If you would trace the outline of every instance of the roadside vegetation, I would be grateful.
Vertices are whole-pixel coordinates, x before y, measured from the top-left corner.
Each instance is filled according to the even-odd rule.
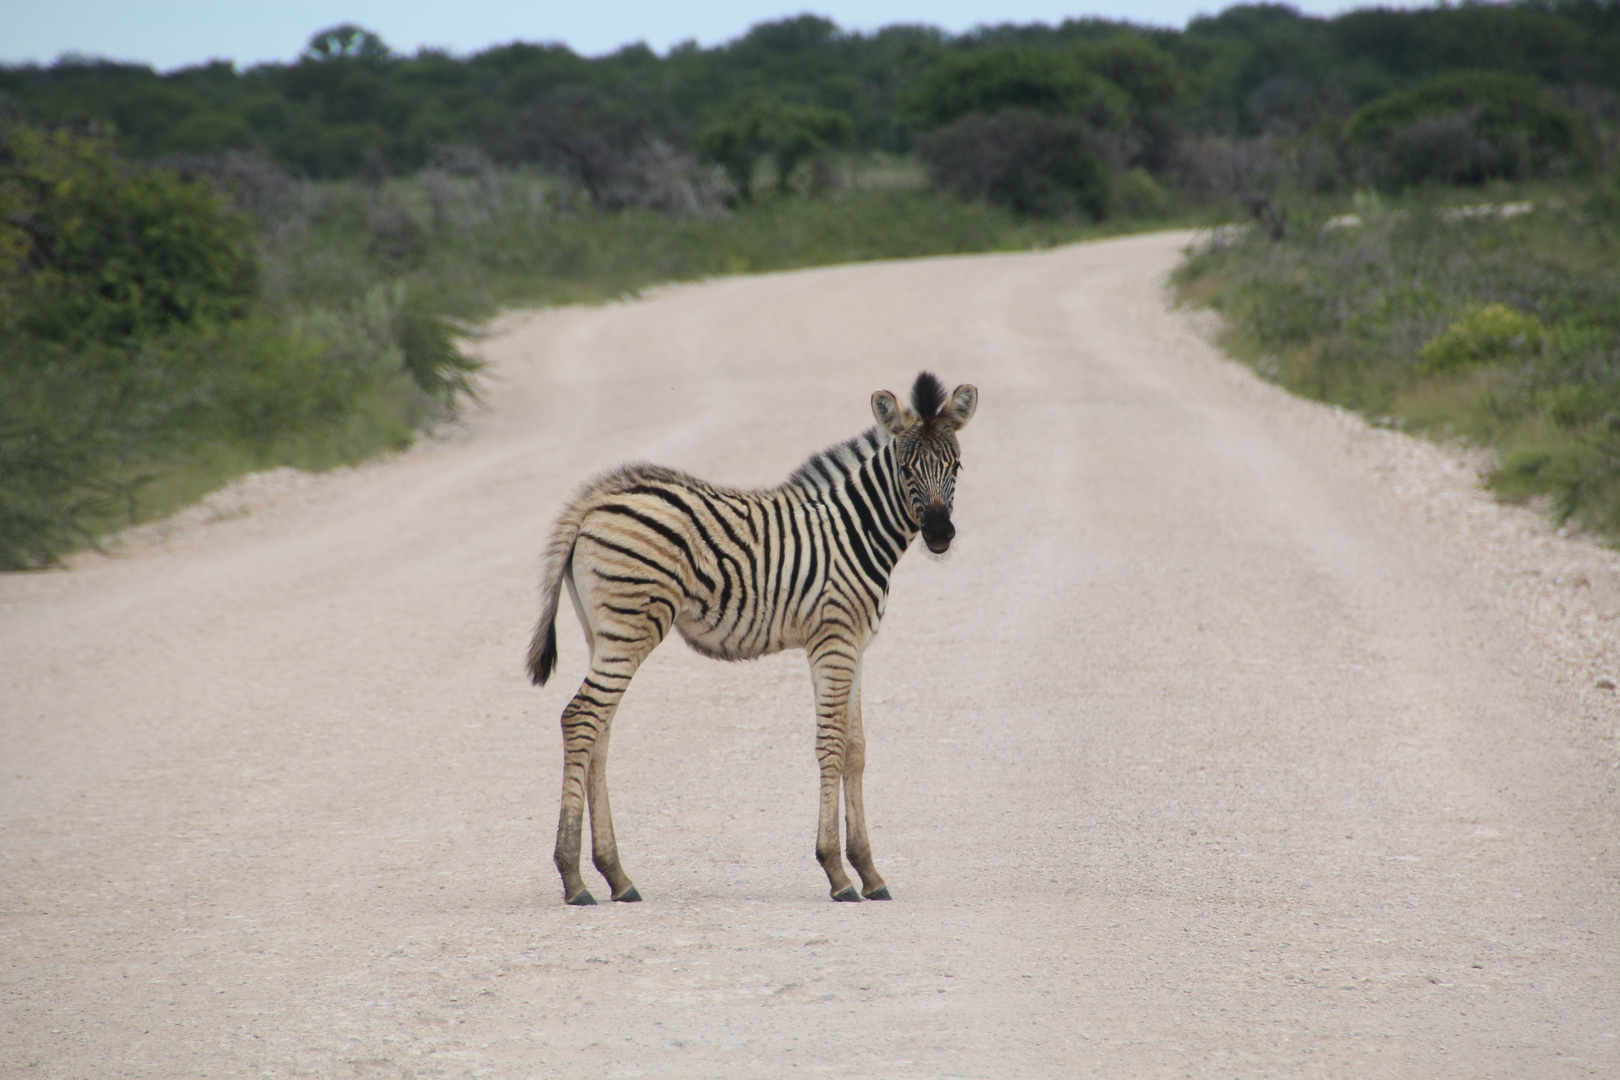
[[[1441,439],[1460,439],[1495,451],[1496,465],[1486,479],[1500,498],[1544,503],[1556,519],[1610,539],[1620,537],[1620,189],[1606,179],[1591,185],[1493,192],[1507,200],[1479,205],[1480,192],[1433,190],[1405,198],[1361,199],[1360,227],[1324,227],[1324,215],[1300,216],[1281,240],[1257,231],[1194,256],[1179,273],[1182,295],[1213,305],[1228,321],[1228,347],[1269,379],[1305,396],[1353,408],[1378,423]],[[1479,213],[1458,213],[1459,200],[1471,196]],[[1515,215],[1521,195],[1532,195],[1529,212]]]
[[[121,525],[168,512],[239,474],[282,464],[320,470],[410,445],[417,432],[476,398],[477,368],[460,343],[501,306],[603,301],[661,282],[858,260],[1048,246],[1099,234],[1106,226],[1023,217],[984,202],[962,202],[925,185],[916,167],[879,158],[837,164],[858,183],[813,199],[767,191],[733,210],[674,176],[670,183],[687,205],[596,210],[575,185],[539,169],[499,169],[486,162],[381,181],[298,181],[258,158],[237,154],[158,169],[135,168],[94,139],[14,125],[0,130],[0,213],[6,221],[0,320],[0,570],[41,566]]]
[[[1243,5],[1173,31],[1098,20],[983,28],[956,37],[922,25],[851,34],[814,15],[762,24],[726,45],[579,57],[562,46],[513,43],[462,58],[427,49],[407,57],[353,24],[320,31],[294,61],[239,70],[225,61],[166,73],[82,56],[0,70],[0,570],[44,566],[120,524],[167,511],[240,472],[281,464],[320,469],[400,446],[477,395],[478,369],[457,343],[501,306],[606,300],[663,281],[866,259],[1047,246],[1107,232],[1224,220],[1253,221],[1248,238],[1197,259],[1183,286],[1222,307],[1247,350],[1287,385],[1417,427],[1501,445],[1504,495],[1552,494],[1561,513],[1606,528],[1615,439],[1612,181],[1620,122],[1620,5],[1611,0],[1539,0],[1311,18],[1281,5]],[[1529,193],[1539,210],[1521,219],[1449,221],[1429,208]],[[1362,228],[1322,232],[1322,221],[1358,205]]]

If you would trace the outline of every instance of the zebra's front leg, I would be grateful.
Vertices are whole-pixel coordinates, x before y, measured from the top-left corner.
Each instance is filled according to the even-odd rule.
[[[847,832],[846,849],[849,862],[856,870],[862,881],[861,895],[870,900],[890,900],[891,896],[882,877],[877,871],[873,862],[865,819],[862,786],[865,758],[865,743],[860,693],[861,659],[858,659],[851,688],[848,709],[848,737],[843,765],[843,783]]]
[[[851,650],[835,647],[812,653],[811,666],[817,701],[817,726],[816,749],[820,773],[820,792],[816,855],[829,880],[831,897],[836,901],[857,902],[861,899],[844,868],[839,836],[839,798],[849,746],[850,695],[857,663]]]

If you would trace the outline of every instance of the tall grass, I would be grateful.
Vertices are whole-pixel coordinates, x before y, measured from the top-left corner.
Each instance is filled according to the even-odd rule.
[[[1324,214],[1295,216],[1281,241],[1255,233],[1194,256],[1177,279],[1186,296],[1212,304],[1229,319],[1231,348],[1266,376],[1301,394],[1351,407],[1376,421],[1440,438],[1461,438],[1495,450],[1498,463],[1488,482],[1504,500],[1543,500],[1557,519],[1620,539],[1620,189],[1604,181],[1532,191],[1534,210],[1521,216],[1458,215],[1453,204],[1479,201],[1479,193],[1434,192],[1393,205],[1362,199],[1359,228],[1325,227]]]
[[[279,302],[291,308],[332,303],[332,297],[352,298],[379,284],[400,279],[460,318],[479,318],[506,304],[587,302],[610,298],[653,283],[864,260],[1047,246],[1101,233],[1100,227],[1026,220],[986,204],[962,203],[943,194],[890,180],[896,167],[886,163],[873,184],[818,197],[764,193],[719,218],[673,217],[650,209],[594,214],[543,175],[507,171],[435,183],[430,193],[418,179],[392,181],[374,193],[352,184],[309,186],[304,221],[292,237],[266,249],[267,273]]]

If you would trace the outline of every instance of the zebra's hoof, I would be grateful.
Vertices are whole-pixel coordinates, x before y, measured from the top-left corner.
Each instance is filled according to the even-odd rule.
[[[573,906],[593,906],[597,903],[587,890],[582,890],[570,898],[565,899],[567,904]]]
[[[637,902],[641,902],[642,898],[636,888],[632,885],[625,890],[622,894],[613,895],[612,900],[616,902],[623,902],[628,903]]]
[[[843,902],[847,903],[858,902],[862,899],[853,885],[849,885],[832,895],[832,899],[837,902]]]
[[[886,884],[873,891],[864,894],[865,898],[869,900],[880,901],[888,901],[892,899]]]

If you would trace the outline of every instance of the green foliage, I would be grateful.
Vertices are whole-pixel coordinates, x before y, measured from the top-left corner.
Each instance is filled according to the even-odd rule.
[[[126,174],[97,142],[13,125],[0,129],[0,251],[5,253],[0,314],[15,330],[53,340],[93,338],[109,342],[243,315],[256,287],[250,224],[241,216],[224,210],[205,182],[184,183],[170,172],[146,171]]]
[[[940,192],[893,185],[842,189],[823,199],[804,199],[767,190],[720,220],[636,210],[610,214],[559,211],[557,184],[531,174],[504,172],[451,185],[444,209],[445,229],[431,233],[420,265],[409,278],[405,309],[418,297],[432,298],[427,308],[474,320],[507,303],[600,302],[660,282],[860,260],[1030,247],[1084,235],[1076,227],[1021,221],[1001,207],[961,203]],[[329,306],[333,297],[388,283],[368,249],[368,199],[347,186],[326,188],[323,212],[295,244],[274,253],[265,273],[287,283],[290,304]],[[385,192],[414,214],[424,194],[415,181],[392,181]]]
[[[1462,316],[1418,350],[1422,370],[1429,372],[1457,371],[1484,363],[1496,363],[1531,355],[1540,348],[1546,331],[1538,318],[1501,303],[1486,305],[1469,305]]]
[[[1114,181],[1112,210],[1116,213],[1133,219],[1151,219],[1164,216],[1170,208],[1170,196],[1145,168],[1135,167],[1123,171]]]
[[[1476,71],[1445,74],[1378,99],[1354,113],[1345,124],[1345,138],[1374,156],[1381,179],[1396,187],[1430,182],[1478,184],[1494,178],[1529,178],[1570,166],[1588,153],[1587,139],[1577,116],[1554,102],[1544,87],[1529,78],[1495,72]]]
[[[752,199],[757,159],[767,155],[774,165],[779,193],[791,191],[795,174],[802,164],[849,145],[853,139],[853,123],[846,114],[826,108],[779,103],[756,106],[737,117],[709,124],[700,135],[696,146],[701,157],[720,165],[743,202]]]
[[[0,144],[0,445],[0,570],[48,564],[62,552],[140,510],[147,482],[181,463],[224,454],[242,468],[277,463],[292,447],[345,439],[353,454],[371,452],[378,437],[395,446],[431,405],[470,391],[476,364],[461,356],[443,319],[400,283],[373,286],[359,295],[336,292],[277,316],[260,291],[252,228],[246,217],[221,205],[204,171],[188,182],[169,171],[131,169],[93,140],[11,126]],[[214,174],[234,180],[230,190],[265,215],[277,203],[263,177],[241,162]],[[367,438],[351,438],[361,417]]]
[[[1191,75],[1175,59],[1147,37],[1130,34],[1116,36],[1096,47],[1088,54],[1082,53],[1089,67],[1127,95],[1139,116],[1161,113],[1182,103],[1189,96]]]
[[[640,46],[589,59],[560,46],[511,43],[459,58],[434,50],[395,55],[376,34],[349,23],[322,31],[293,62],[237,70],[225,62],[160,74],[142,66],[68,57],[49,67],[0,67],[0,91],[36,122],[112,129],[121,152],[146,160],[167,154],[254,150],[312,177],[356,177],[377,154],[395,174],[424,166],[446,145],[472,143],[501,159],[534,113],[572,95],[619,102],[649,131],[682,150],[688,137],[766,101],[834,110],[850,117],[857,151],[907,152],[918,125],[936,128],[970,113],[1015,108],[1080,117],[1147,142],[1143,164],[1159,173],[1170,165],[1170,129],[1199,134],[1332,133],[1360,106],[1435,76],[1470,68],[1516,75],[1576,94],[1620,90],[1620,23],[1612,3],[1461,4],[1413,10],[1365,9],[1321,19],[1282,5],[1240,5],[1191,22],[1181,31],[1092,20],[983,28],[956,37],[926,26],[894,26],[862,35],[810,14],[757,25],[741,38],[715,47],[680,46],[661,57]]]
[[[1620,539],[1620,230],[1558,208],[1583,201],[1577,188],[1531,214],[1513,218],[1445,216],[1413,204],[1389,206],[1358,228],[1294,230],[1280,241],[1254,237],[1195,256],[1180,276],[1185,289],[1208,295],[1234,328],[1233,345],[1266,375],[1299,392],[1360,410],[1372,418],[1449,437],[1463,436],[1496,449],[1501,463],[1490,482],[1503,499],[1547,498],[1553,514]]]
[[[0,569],[18,569],[51,563],[60,551],[94,538],[93,521],[105,519],[130,504],[141,477],[120,474],[118,468],[130,443],[147,435],[151,422],[146,410],[128,407],[132,398],[146,400],[141,387],[103,378],[108,359],[94,346],[79,355],[54,343],[21,339],[0,343],[0,372],[6,391],[0,394]]]
[[[721,166],[740,199],[745,202],[752,199],[756,163],[763,150],[763,137],[761,117],[757,112],[752,111],[739,117],[712,123],[700,134],[696,147],[700,156]]]
[[[785,193],[791,190],[794,176],[799,166],[810,159],[850,145],[853,135],[853,126],[848,116],[836,111],[812,106],[780,105],[765,112],[761,126],[763,140],[776,168],[778,191]]]
[[[387,373],[350,364],[332,351],[333,340],[305,332],[291,334],[271,321],[252,319],[108,345],[99,342],[61,343],[24,336],[5,340],[0,369],[7,392],[0,396],[0,570],[50,564],[63,551],[137,512],[141,487],[174,461],[194,456],[208,446],[236,445],[261,455],[290,433],[317,431],[342,421],[355,410],[364,392]]]
[[[1583,201],[1583,210],[1595,219],[1611,225],[1620,225],[1620,173],[1613,173],[1606,180],[1596,183]]]
[[[1110,120],[1123,109],[1125,99],[1122,91],[1085,68],[1075,54],[1027,48],[1001,48],[948,56],[930,70],[910,100],[910,110],[924,128],[938,128],[971,115],[1011,111],[1059,116],[1082,116]]]
[[[401,285],[397,303],[398,325],[395,334],[402,356],[403,368],[422,391],[438,399],[451,400],[458,394],[475,397],[476,391],[472,379],[484,364],[463,355],[455,343],[456,329],[440,314],[413,294],[407,294]]]

